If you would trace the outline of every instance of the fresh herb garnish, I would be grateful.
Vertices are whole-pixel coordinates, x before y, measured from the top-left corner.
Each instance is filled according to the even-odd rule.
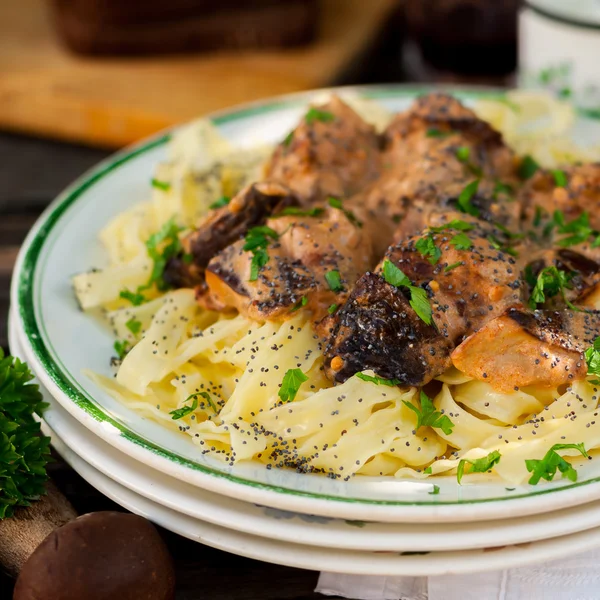
[[[480,180],[476,179],[465,187],[460,194],[458,200],[458,207],[461,211],[476,217],[480,216],[480,212],[471,202],[472,198],[477,192],[479,186]]]
[[[440,491],[440,487],[439,486],[434,484],[433,486],[433,490],[430,492],[428,492],[428,494],[433,495],[438,495]]]
[[[556,187],[566,187],[568,183],[567,175],[564,171],[557,169],[551,171],[555,181]]]
[[[118,340],[114,342],[114,349],[117,354],[118,360],[123,360],[129,351],[130,347],[129,342],[125,340],[121,341]]]
[[[382,385],[390,387],[394,387],[400,384],[400,380],[396,379],[387,379],[376,376],[371,376],[364,373],[358,372],[360,373],[356,373],[356,377],[366,382],[373,383],[377,385]]]
[[[459,262],[454,263],[445,267],[444,270],[445,273],[447,273],[453,270],[458,267],[463,265],[464,263],[463,261],[459,261]]]
[[[354,225],[362,229],[363,224],[360,220],[359,221],[353,212],[343,207],[341,199],[330,196],[328,198],[328,202],[331,207],[341,210],[349,221]]]
[[[33,414],[41,415],[48,405],[44,403],[38,385],[30,383],[34,377],[27,365],[16,358],[6,356],[0,347],[0,519],[11,517],[16,507],[26,507],[45,493],[45,484],[47,480],[46,466],[50,459],[50,438],[40,434],[40,424],[33,418]]]
[[[311,107],[308,111],[305,116],[305,120],[307,124],[311,124],[316,121],[327,122],[331,122],[335,120],[335,116],[333,113],[313,107]]]
[[[501,251],[513,256],[517,257],[518,253],[514,249],[508,245],[500,241],[495,235],[490,235],[486,238],[493,248]]]
[[[152,177],[151,182],[152,187],[159,189],[163,191],[169,191],[171,187],[171,183],[164,181],[158,180]]]
[[[456,156],[458,160],[464,163],[468,161],[470,156],[470,149],[466,146],[460,146],[456,151]]]
[[[340,292],[344,290],[344,287],[341,280],[341,276],[339,270],[332,270],[325,273],[325,278],[328,285],[331,291],[336,292]]]
[[[572,288],[569,274],[555,266],[552,266],[543,268],[539,273],[537,279],[530,296],[529,305],[530,309],[535,309],[537,305],[545,302],[547,298],[550,298],[560,294],[568,307],[574,310],[578,310],[565,298],[565,290]]]
[[[453,237],[449,242],[459,250],[467,250],[469,249],[474,245],[470,239],[466,234],[461,232]]]
[[[309,209],[303,209],[296,207],[291,206],[285,208],[277,214],[272,216],[276,218],[284,216],[296,216],[317,217],[321,216],[325,211],[325,209],[317,207]]]
[[[148,254],[153,261],[153,267],[150,278],[146,285],[137,289],[138,293],[143,290],[150,288],[154,283],[161,292],[169,289],[169,285],[164,281],[163,276],[164,270],[168,261],[179,253],[182,248],[178,235],[182,228],[177,225],[172,218],[163,225],[159,231],[150,236],[145,245],[147,249]]]
[[[142,323],[134,317],[131,317],[125,324],[128,330],[134,335],[138,335],[141,331]]]
[[[498,194],[503,194],[508,196],[512,201],[512,194],[514,193],[514,189],[511,185],[504,183],[500,181],[496,181],[495,185],[492,192],[494,200],[496,199]]]
[[[199,401],[198,400],[198,392],[189,396],[184,402],[187,402],[193,399],[193,401],[191,405],[184,406],[178,409],[168,412],[171,416],[172,420],[177,420],[182,418],[192,413],[197,410]]]
[[[452,135],[456,133],[455,131],[451,130],[447,131],[443,131],[437,128],[429,128],[426,132],[426,137],[433,138],[444,138]]]
[[[585,351],[585,356],[588,368],[588,375],[600,375],[600,337],[596,337],[594,341],[592,346]]]
[[[251,261],[249,281],[257,281],[260,269],[268,263],[269,259],[267,248],[271,240],[276,240],[279,236],[277,232],[271,228],[263,225],[254,227],[249,229],[245,237],[245,242],[242,250],[252,252],[253,256]]]
[[[435,232],[441,232],[445,230],[454,229],[460,231],[469,231],[474,230],[475,226],[462,220],[454,219],[446,224],[438,227],[429,227],[430,231]]]
[[[291,143],[293,141],[294,133],[295,133],[293,129],[292,131],[290,131],[284,139],[283,141],[283,145],[286,147],[288,147]]]
[[[506,226],[501,223],[495,221],[494,225],[497,229],[501,231],[510,239],[521,239],[525,236],[524,235],[523,233],[515,233],[510,231]]]
[[[536,485],[542,479],[549,481],[553,479],[558,469],[562,473],[562,477],[568,479],[574,483],[577,479],[577,472],[570,463],[560,456],[556,451],[571,449],[577,450],[583,457],[588,458],[589,456],[584,447],[584,443],[572,444],[556,444],[551,447],[546,454],[543,459],[531,459],[525,460],[527,471],[532,474],[528,482],[531,485]]]
[[[465,472],[465,468],[467,464],[470,465],[469,473],[481,473],[489,471],[492,467],[500,462],[501,455],[499,451],[495,450],[484,457],[477,459],[461,459],[457,468],[457,481],[460,483]]]
[[[215,413],[217,414],[218,412],[217,406],[216,406],[209,393],[205,391],[199,392],[200,396],[205,399]]]
[[[432,235],[429,234],[416,241],[415,248],[422,256],[426,258],[431,265],[437,264],[442,254],[440,248],[436,246]]]
[[[307,305],[308,301],[308,297],[307,296],[303,296],[300,301],[297,302],[291,310],[291,312],[294,312]]]
[[[144,303],[146,299],[144,295],[138,292],[132,292],[128,290],[122,290],[119,295],[120,298],[130,301],[134,306],[138,306]]]
[[[301,386],[309,378],[298,368],[290,369],[284,375],[281,386],[279,390],[278,395],[282,402],[290,402],[294,400]]]
[[[231,197],[223,196],[208,206],[211,209],[217,209],[228,205],[231,201]]]
[[[534,227],[538,227],[541,223],[543,208],[536,204],[534,218],[532,223]]]
[[[530,179],[540,168],[539,164],[529,155],[523,156],[523,158],[518,170],[519,177],[525,180]]]
[[[432,401],[422,390],[420,393],[420,409],[410,402],[403,400],[403,403],[417,415],[416,431],[421,427],[439,428],[447,435],[451,435],[454,425],[448,416],[436,410]]]
[[[557,209],[553,214],[553,224],[561,234],[572,234],[557,241],[556,244],[562,247],[569,247],[580,243],[584,243],[591,235],[599,236],[591,227],[589,221],[589,216],[587,212],[583,212],[580,216],[567,223],[565,221],[564,213]],[[597,236],[592,245],[593,247],[599,244]]]
[[[403,287],[407,288],[410,294],[410,299],[409,303],[415,312],[426,324],[431,325],[432,321],[432,310],[427,295],[426,291],[419,287],[413,285],[408,277],[397,267],[386,258],[383,263],[383,277],[386,282],[398,288]]]
[[[333,314],[337,311],[338,307],[338,304],[331,304],[328,308],[327,312],[331,315],[332,314]]]

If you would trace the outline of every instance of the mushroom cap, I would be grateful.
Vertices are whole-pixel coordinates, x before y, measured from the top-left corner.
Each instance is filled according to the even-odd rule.
[[[136,515],[117,512],[97,512],[81,516],[49,534],[24,564],[16,584],[13,600],[40,600],[44,599],[65,600],[174,600],[175,581],[173,563],[168,551],[156,528],[147,520]]]

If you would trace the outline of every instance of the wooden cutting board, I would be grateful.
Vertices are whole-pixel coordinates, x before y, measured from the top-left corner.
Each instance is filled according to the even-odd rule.
[[[324,0],[318,40],[307,48],[243,53],[220,53],[148,58],[89,58],[72,55],[61,46],[53,30],[44,0],[9,0],[0,2],[0,128],[53,137],[100,146],[117,147],[130,143],[168,126],[208,112],[268,96],[329,85],[366,49],[380,30],[386,18],[398,4],[398,0]]]

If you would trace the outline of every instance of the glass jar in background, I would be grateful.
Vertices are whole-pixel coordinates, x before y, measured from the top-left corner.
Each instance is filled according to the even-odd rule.
[[[521,0],[406,0],[406,22],[408,38],[403,54],[403,64],[407,77],[412,81],[479,83],[495,85],[511,85],[517,63],[517,15]]]

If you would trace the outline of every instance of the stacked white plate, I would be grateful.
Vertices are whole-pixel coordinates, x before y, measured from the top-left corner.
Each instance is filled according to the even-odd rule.
[[[577,483],[561,480],[532,487],[506,488],[502,482],[459,485],[451,478],[429,479],[427,483],[361,476],[345,482],[246,463],[230,467],[209,456],[201,456],[189,438],[163,428],[121,405],[85,377],[83,369],[110,374],[108,362],[114,340],[100,322],[80,312],[70,286],[71,275],[106,263],[96,234],[114,215],[145,199],[155,164],[165,158],[165,134],[114,156],[81,178],[48,208],[27,238],[17,264],[13,282],[10,339],[12,353],[30,363],[52,408],[45,413],[45,428],[58,452],[86,479],[117,502],[167,528],[205,544],[253,558],[309,569],[380,575],[432,575],[499,569],[552,559],[600,546],[600,464],[594,460],[580,468]],[[215,116],[214,121],[224,135],[235,143],[279,141],[297,121],[312,94],[301,94],[259,103]],[[355,90],[395,111],[405,108],[422,89],[395,87]],[[600,122],[583,121],[577,126],[584,136],[600,137]],[[468,101],[498,92],[450,90]],[[440,488],[439,494],[432,494],[434,483]]]

